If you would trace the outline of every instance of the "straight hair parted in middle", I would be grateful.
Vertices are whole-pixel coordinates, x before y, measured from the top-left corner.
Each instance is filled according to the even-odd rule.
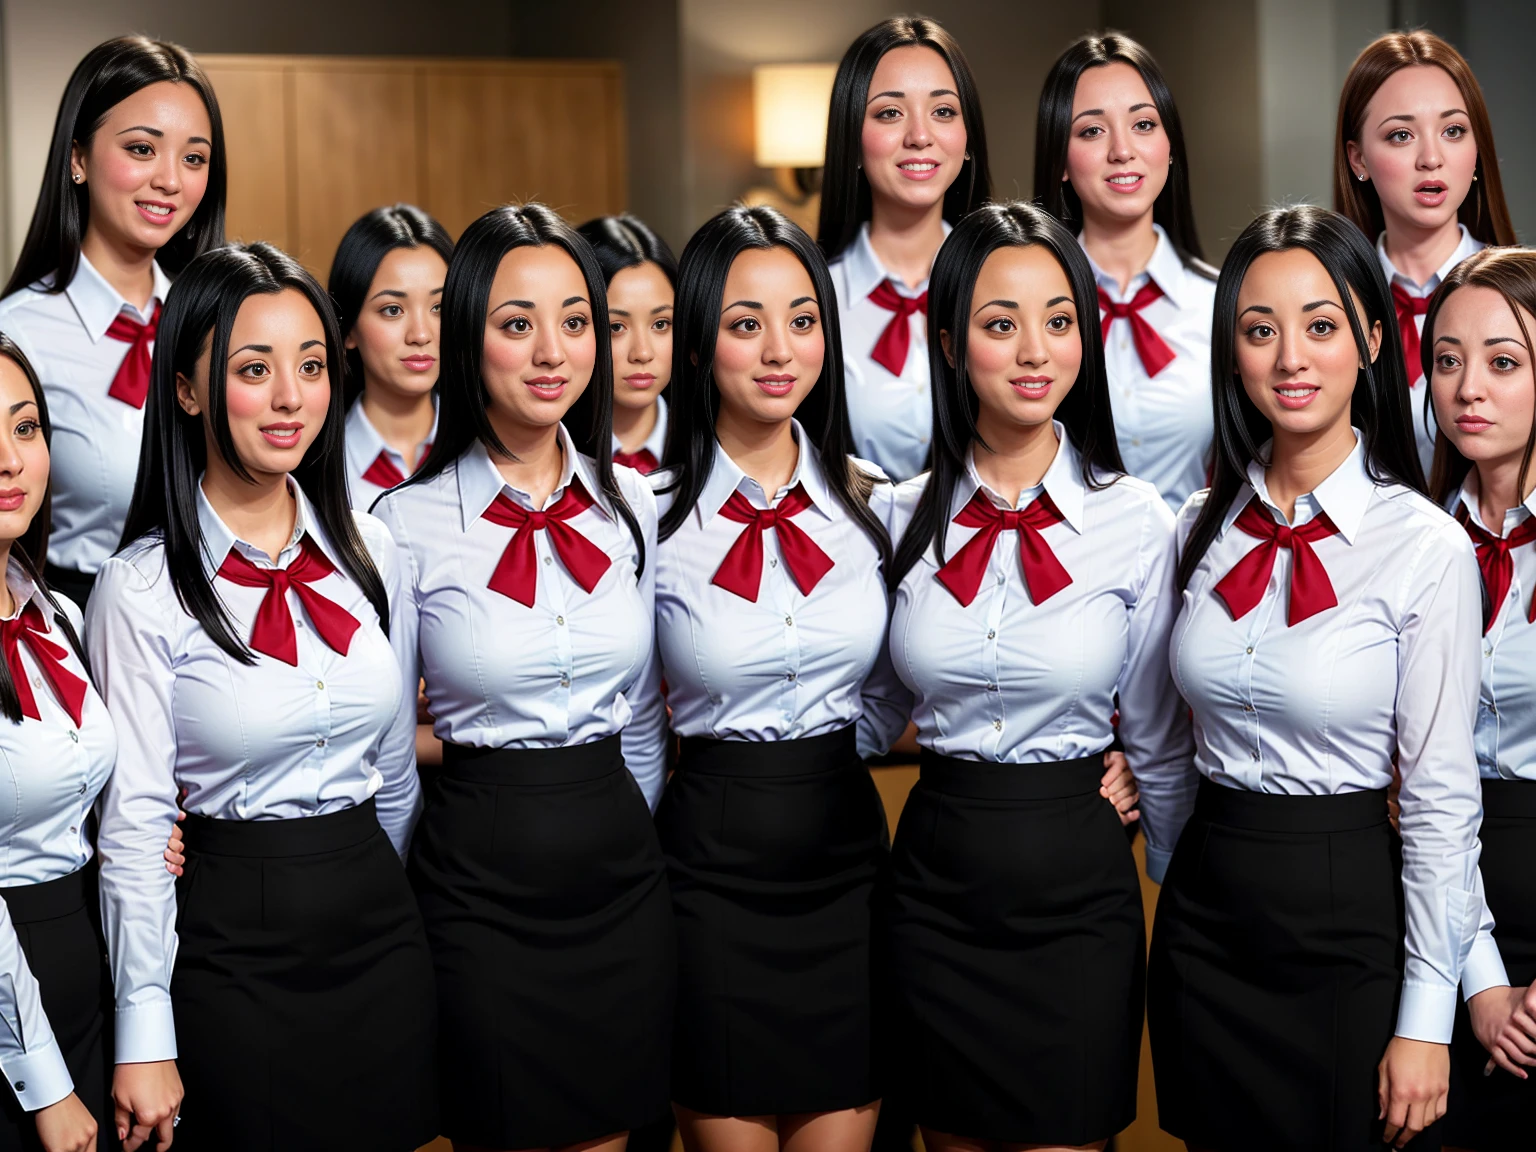
[[[204,568],[205,543],[198,515],[198,486],[208,459],[203,420],[212,424],[214,448],[238,477],[251,479],[240,459],[228,425],[226,370],[231,332],[242,305],[251,295],[298,291],[318,314],[326,334],[326,363],[331,397],[320,433],[291,475],[306,495],[334,554],[329,557],[368,597],[386,634],[389,627],[389,607],[383,583],[358,531],[347,495],[344,459],[343,346],[330,299],[310,273],[276,246],[262,242],[219,247],[194,259],[176,279],[165,301],[155,346],[138,473],[120,546],[153,534],[162,540],[168,572],[180,602],[218,646],[245,665],[256,662],[251,650],[234,633],[229,615]],[[208,406],[205,415],[190,415],[177,402],[177,377],[195,378],[197,362],[205,351],[209,353]]]
[[[1366,471],[1377,484],[1398,484],[1423,494],[1426,488],[1410,421],[1409,393],[1394,305],[1373,245],[1350,220],[1336,212],[1310,205],[1269,210],[1255,219],[1237,238],[1223,263],[1217,283],[1212,330],[1211,364],[1215,434],[1212,484],[1178,562],[1177,586],[1186,587],[1246,479],[1250,462],[1263,462],[1261,448],[1272,436],[1272,425],[1247,396],[1236,362],[1238,296],[1253,260],[1266,253],[1305,249],[1320,261],[1340,294],[1361,363],[1351,401],[1351,423],[1360,431]],[[1381,343],[1374,363],[1369,353],[1368,332],[1375,324],[1381,325]],[[1360,299],[1364,314],[1357,312],[1351,292]]]
[[[1095,281],[1089,262],[1072,234],[1039,205],[1017,202],[987,204],[960,221],[939,250],[930,276],[929,315],[932,332],[948,332],[952,351],[946,356],[940,338],[929,339],[929,351],[934,430],[931,474],[897,550],[888,583],[893,589],[929,547],[934,547],[942,564],[952,496],[965,471],[973,443],[986,447],[977,430],[979,402],[966,370],[969,327],[976,282],[987,259],[1001,248],[1041,245],[1050,251],[1067,276],[1077,308],[1082,358],[1077,378],[1055,412],[1081,457],[1082,480],[1089,488],[1105,488],[1125,473],[1113,426]]]

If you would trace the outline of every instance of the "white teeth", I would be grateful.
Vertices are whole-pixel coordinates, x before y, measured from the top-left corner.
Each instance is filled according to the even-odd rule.
[[[1281,396],[1289,398],[1304,398],[1314,393],[1318,389],[1310,387],[1303,388],[1279,389],[1277,390]]]
[[[1135,183],[1142,178],[1139,176],[1117,176],[1109,178],[1109,182],[1113,183],[1126,185]]]
[[[139,206],[152,214],[160,216],[166,216],[171,213],[171,209],[167,207],[141,203]]]
[[[924,172],[931,171],[937,167],[937,163],[927,162],[906,162],[898,166],[904,170],[916,172]]]

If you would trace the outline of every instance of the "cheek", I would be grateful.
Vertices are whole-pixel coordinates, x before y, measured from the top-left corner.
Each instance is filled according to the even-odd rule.
[[[1413,149],[1394,147],[1378,142],[1373,142],[1362,147],[1362,155],[1371,180],[1393,192],[1403,190],[1397,185],[1411,180],[1415,184],[1416,163]]]
[[[1268,348],[1251,346],[1240,339],[1236,346],[1234,357],[1237,371],[1246,393],[1254,402],[1262,407],[1268,400],[1268,381],[1275,364],[1275,353]]]
[[[359,318],[354,327],[354,335],[359,346],[358,350],[365,361],[383,358],[393,352],[398,341],[395,330],[379,316],[366,315]]]
[[[1096,175],[1102,159],[1102,149],[1095,150],[1091,142],[1075,136],[1070,140],[1067,151],[1065,171],[1069,181],[1079,193],[1086,187],[1096,184]]]
[[[90,183],[92,192],[131,193],[139,189],[147,178],[151,167],[119,149],[112,148],[105,151],[104,155],[95,157],[90,172]],[[92,201],[97,199],[93,194]]]
[[[488,327],[484,341],[482,359],[482,374],[488,381],[499,378],[514,377],[520,375],[530,361],[532,342],[526,339],[521,340],[510,337],[498,328]]]
[[[1075,382],[1081,370],[1083,354],[1081,341],[1074,331],[1060,337],[1052,344],[1051,355],[1056,367],[1056,377],[1063,390]]]
[[[650,370],[663,385],[669,381],[672,367],[672,349],[673,343],[671,331],[653,335],[653,366]]]
[[[866,120],[863,125],[861,137],[861,149],[866,170],[874,166],[870,162],[891,158],[900,147],[902,135],[899,125],[883,124],[877,121]]]
[[[1488,390],[1501,422],[1510,428],[1513,436],[1523,445],[1528,440],[1533,424],[1536,420],[1536,388],[1529,374],[1506,379]]]
[[[967,351],[967,362],[970,375],[979,382],[988,381],[1001,374],[1012,371],[1016,365],[1016,359],[1011,341],[1005,341],[988,338],[973,339]]]
[[[718,340],[714,355],[714,373],[717,383],[738,381],[751,373],[760,362],[756,340],[742,340],[722,333]]]
[[[573,376],[583,375],[589,377],[594,369],[597,353],[597,343],[595,331],[589,326],[584,332],[569,339],[566,348],[566,352],[573,371]]]
[[[256,421],[272,410],[266,386],[252,384],[239,380],[232,380],[226,384],[226,411],[232,429],[238,424]]]
[[[25,445],[21,453],[25,471],[33,481],[33,494],[36,504],[40,506],[46,489],[51,467],[51,458],[46,444],[39,435],[34,442]]]
[[[825,343],[820,327],[801,337],[795,348],[795,355],[800,364],[799,376],[809,384],[813,384],[820,377],[825,361]]]
[[[1314,362],[1324,379],[1325,384],[1352,389],[1359,376],[1360,356],[1349,333],[1341,332],[1320,347],[1314,355]]]

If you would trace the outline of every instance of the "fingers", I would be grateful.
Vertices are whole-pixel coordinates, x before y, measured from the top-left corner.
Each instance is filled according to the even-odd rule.
[[[125,1108],[114,1099],[114,1124],[119,1141],[124,1142],[128,1137],[132,1119],[132,1112]]]
[[[1385,1119],[1387,1115],[1388,1077],[1385,1058],[1378,1064],[1378,1119]],[[1383,1138],[1390,1139],[1390,1135]]]
[[[143,1147],[153,1134],[155,1130],[150,1125],[134,1124],[129,1129],[127,1138],[123,1142],[124,1152],[136,1152],[139,1148]]]
[[[1496,1066],[1505,1070],[1520,1079],[1527,1079],[1527,1074],[1512,1061],[1512,1054],[1507,1051],[1503,1044],[1499,1042],[1491,1050],[1491,1059],[1485,1068],[1484,1075],[1490,1075],[1492,1069]]]
[[[154,1127],[159,1141],[159,1149],[163,1152],[173,1144],[176,1112],[173,1110]]]

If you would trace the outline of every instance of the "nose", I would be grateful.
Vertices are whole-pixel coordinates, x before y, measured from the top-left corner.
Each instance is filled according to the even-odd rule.
[[[0,476],[13,477],[20,474],[23,469],[23,465],[17,443],[14,436],[10,432],[0,433]]]
[[[635,329],[630,344],[628,358],[630,363],[641,365],[647,364],[653,360],[655,355],[652,335],[648,326],[641,325]]]
[[[762,362],[767,365],[780,366],[788,363],[793,357],[787,329],[769,326],[766,332],[762,353]]]
[[[557,367],[565,361],[565,354],[557,329],[544,326],[540,326],[536,331],[533,352],[533,362],[542,367]]]
[[[928,147],[932,142],[932,135],[930,126],[924,114],[908,114],[904,143],[908,148],[921,149]]]
[[[1022,367],[1038,367],[1049,361],[1049,351],[1044,331],[1038,328],[1024,327],[1021,331],[1017,348],[1016,362]]]
[[[271,405],[274,410],[285,412],[293,412],[303,407],[303,397],[297,372],[291,369],[278,369],[273,375]]]
[[[1290,330],[1282,328],[1276,344],[1276,370],[1285,375],[1293,375],[1304,370],[1310,361],[1306,354],[1306,345],[1303,331]]]
[[[414,346],[423,346],[433,343],[436,338],[438,326],[430,305],[411,310],[410,323],[405,338],[406,344]]]
[[[1112,127],[1108,133],[1108,151],[1107,158],[1112,163],[1126,163],[1134,158],[1135,150],[1131,135],[1125,127]]]

